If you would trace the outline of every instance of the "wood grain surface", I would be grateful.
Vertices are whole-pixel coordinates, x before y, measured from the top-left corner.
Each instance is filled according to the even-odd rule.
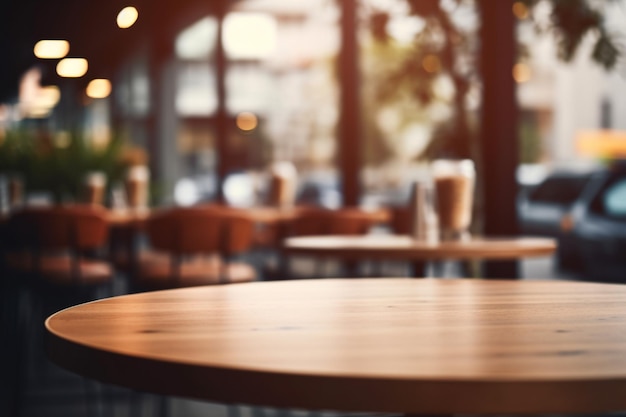
[[[372,234],[361,236],[313,236],[295,237],[286,239],[283,246],[285,252],[294,255],[310,255],[355,260],[411,260],[470,259],[513,259],[540,256],[551,256],[556,249],[556,240],[549,238],[529,237],[507,238],[476,238],[466,241],[443,241],[432,244],[419,242],[406,235],[396,235]]]
[[[182,289],[115,297],[70,308],[53,315],[46,321],[48,354],[55,363],[86,376],[140,390],[223,402],[317,409],[443,414],[456,413],[582,413],[626,410],[626,286],[562,281],[523,281],[456,279],[408,279],[382,278],[284,281]]]

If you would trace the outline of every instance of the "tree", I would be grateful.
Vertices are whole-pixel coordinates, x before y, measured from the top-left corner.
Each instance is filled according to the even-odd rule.
[[[409,86],[414,100],[424,107],[429,106],[437,96],[436,81],[444,77],[450,80],[454,90],[453,97],[450,104],[452,116],[438,127],[430,144],[422,156],[427,158],[442,157],[475,157],[477,153],[475,112],[468,103],[476,91],[480,89],[481,80],[477,60],[479,46],[477,33],[480,17],[476,1],[494,1],[490,0],[397,0],[396,5],[404,3],[405,13],[421,20],[424,27],[413,37],[410,54],[405,54],[403,60],[384,80],[377,95],[381,104],[397,99],[397,92]],[[604,18],[607,8],[617,0],[521,0],[514,3],[512,12],[520,19],[532,24],[537,32],[553,36],[558,46],[558,58],[569,62],[575,55],[585,37],[589,35],[594,36],[594,44],[591,58],[608,70],[613,69],[623,55],[623,47],[617,43],[617,36],[609,31]],[[393,13],[391,8],[377,8],[370,16],[370,30],[377,42],[388,45],[392,42],[388,23]],[[529,54],[530,48],[520,44],[519,49],[521,56]],[[547,10],[546,14],[534,13],[540,8]]]

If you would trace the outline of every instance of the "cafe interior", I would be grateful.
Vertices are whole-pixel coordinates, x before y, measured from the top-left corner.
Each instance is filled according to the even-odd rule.
[[[623,42],[626,2],[535,0],[151,0],[77,1],[22,0],[0,4],[0,152],[1,416],[225,416],[346,415],[346,410],[307,410],[273,404],[209,401],[168,392],[157,393],[92,378],[66,369],[46,353],[46,317],[65,308],[107,298],[207,286],[219,290],[346,278],[356,288],[361,280],[408,278],[420,281],[542,280],[623,284],[626,279],[626,47]]]

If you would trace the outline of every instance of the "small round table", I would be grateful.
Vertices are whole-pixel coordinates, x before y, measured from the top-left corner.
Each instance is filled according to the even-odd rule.
[[[289,255],[304,255],[338,259],[345,262],[354,262],[364,260],[383,260],[410,261],[414,263],[416,276],[424,276],[424,262],[429,261],[452,259],[459,260],[471,260],[475,259],[490,260],[501,260],[543,256],[550,256],[555,252],[557,245],[555,240],[550,238],[528,237],[498,238],[474,238],[458,241],[441,241],[437,243],[428,243],[416,241],[408,235],[373,235],[346,236],[332,235],[295,237],[286,239],[283,245],[284,252]]]
[[[626,286],[562,281],[507,281],[466,279],[448,280],[379,279],[309,280],[256,283],[162,291],[110,298],[66,309],[47,319],[48,353],[54,362],[79,374],[143,391],[224,402],[328,410],[444,414],[593,413],[626,410]]]

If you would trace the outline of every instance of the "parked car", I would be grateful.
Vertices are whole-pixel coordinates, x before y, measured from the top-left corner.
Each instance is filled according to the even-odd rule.
[[[572,237],[583,265],[584,278],[589,280],[607,282],[626,282],[626,164],[614,166],[606,171],[595,174],[582,194],[572,208]]]
[[[523,188],[518,199],[518,219],[522,234],[552,237],[558,239],[558,248],[556,256],[558,267],[564,270],[576,270],[582,267],[576,243],[571,233],[573,225],[571,211],[573,206],[580,196],[595,171],[589,170],[558,170],[549,174],[540,182],[536,185]]]

